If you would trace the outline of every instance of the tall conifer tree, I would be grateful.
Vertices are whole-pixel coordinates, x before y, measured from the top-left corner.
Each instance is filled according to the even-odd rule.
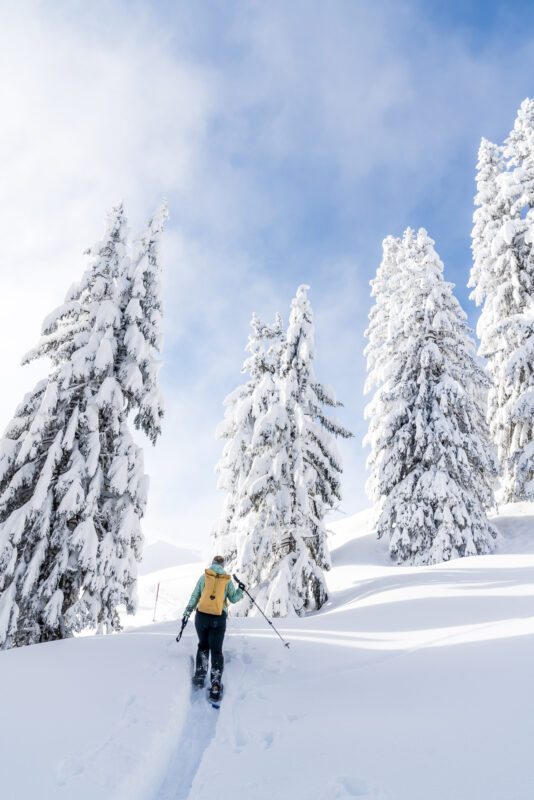
[[[466,317],[452,293],[452,285],[443,280],[443,267],[426,232],[421,228],[417,235],[409,228],[405,233],[397,262],[398,272],[388,285],[390,293],[390,320],[388,340],[383,344],[391,358],[388,368],[381,370],[381,383],[367,411],[371,419],[367,441],[371,445],[369,490],[372,498],[378,505],[377,535],[389,537],[391,554],[396,560],[416,564],[432,563],[491,551],[495,533],[484,512],[493,502],[493,485],[497,470],[484,419],[483,402],[489,380],[474,358],[474,344],[466,324]]]
[[[47,356],[53,361],[50,376],[26,396],[0,442],[0,646],[20,645],[64,637],[89,626],[107,630],[119,629],[118,606],[124,605],[130,613],[135,609],[136,561],[140,559],[142,540],[140,521],[146,502],[147,480],[143,468],[142,450],[131,439],[127,418],[128,410],[123,369],[128,350],[125,345],[124,294],[131,268],[124,211],[121,204],[110,213],[104,238],[89,251],[90,265],[79,284],[69,291],[66,302],[44,320],[42,340],[24,361]]]
[[[340,406],[332,391],[316,381],[313,365],[315,354],[313,315],[306,293],[308,287],[301,286],[293,303],[288,331],[284,340],[279,321],[270,329],[256,321],[255,332],[249,345],[251,356],[245,364],[253,379],[229,397],[227,417],[222,433],[229,439],[221,460],[222,479],[219,486],[228,492],[215,548],[227,543],[223,551],[229,559],[229,568],[237,568],[255,590],[256,599],[270,616],[299,615],[320,608],[327,598],[324,570],[330,568],[330,559],[326,538],[325,511],[340,499],[340,460],[333,436],[351,436],[337,421],[324,414],[323,406]],[[247,614],[251,607],[245,602],[240,611]]]
[[[483,140],[479,153],[476,203],[478,207],[474,215],[473,244],[474,263],[469,285],[474,287],[473,298],[483,306],[477,329],[481,340],[480,353],[486,359],[493,383],[488,402],[488,420],[503,468],[503,476],[499,499],[504,502],[534,499],[534,325],[534,263],[532,246],[534,236],[534,101],[527,99],[521,105],[512,132],[502,149]]]
[[[390,334],[392,297],[394,284],[399,272],[398,258],[401,251],[401,239],[389,236],[382,242],[383,252],[383,257],[374,279],[370,281],[371,289],[371,296],[375,298],[375,302],[369,314],[369,325],[365,333],[368,343],[364,352],[367,359],[368,378],[365,387],[365,393],[369,392],[374,386],[380,385],[384,377],[384,372],[391,359],[391,354],[388,348],[391,340]]]
[[[124,338],[125,358],[120,371],[129,406],[135,410],[134,425],[142,430],[154,444],[161,432],[161,420],[163,416],[163,401],[157,382],[160,365],[159,355],[163,345],[162,322],[161,258],[160,253],[162,232],[169,215],[166,200],[158,208],[149,221],[146,230],[134,240],[131,265],[122,282],[125,330]]]
[[[287,492],[287,466],[284,462],[286,453],[287,421],[285,411],[280,401],[278,380],[283,333],[282,321],[278,315],[272,326],[263,324],[254,314],[251,323],[253,331],[246,349],[250,354],[243,364],[243,372],[249,373],[249,381],[231,394],[226,400],[227,409],[224,422],[218,434],[227,440],[218,469],[220,473],[219,487],[227,492],[220,523],[215,535],[214,548],[225,555],[227,570],[238,572],[247,585],[255,587],[268,583],[273,569],[280,557],[280,538],[286,526]],[[245,600],[236,611],[244,614],[249,611],[249,604]]]
[[[281,395],[286,407],[289,423],[289,471],[290,517],[287,542],[288,552],[280,568],[286,571],[282,582],[288,584],[291,605],[297,614],[321,608],[328,596],[324,573],[331,565],[325,522],[325,511],[341,500],[341,459],[334,437],[348,438],[353,435],[335,419],[325,414],[324,407],[341,407],[332,390],[316,380],[314,368],[316,352],[313,313],[307,295],[308,286],[301,284],[293,301],[281,366]]]

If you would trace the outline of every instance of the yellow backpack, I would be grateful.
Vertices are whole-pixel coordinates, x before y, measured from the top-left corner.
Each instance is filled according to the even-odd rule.
[[[227,574],[220,574],[210,569],[205,569],[205,584],[197,607],[199,611],[209,614],[218,615],[222,614],[223,609],[227,604],[225,600],[225,590],[231,576]]]

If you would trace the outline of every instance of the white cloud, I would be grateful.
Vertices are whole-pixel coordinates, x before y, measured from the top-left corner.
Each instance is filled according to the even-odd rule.
[[[43,367],[19,368],[19,358],[38,338],[41,321],[82,272],[82,251],[101,234],[104,211],[122,198],[137,228],[163,195],[169,196],[171,220],[165,239],[165,365],[163,371],[167,410],[164,434],[155,451],[146,444],[146,458],[153,485],[145,532],[194,543],[214,522],[221,503],[213,470],[221,449],[213,437],[225,394],[237,384],[252,310],[270,319],[278,310],[287,318],[290,300],[299,282],[309,283],[317,323],[318,377],[334,386],[346,406],[342,420],[358,434],[363,431],[362,350],[368,303],[368,282],[379,260],[380,238],[406,224],[428,224],[411,216],[417,207],[428,216],[428,198],[450,212],[451,172],[466,150],[475,154],[479,136],[504,137],[522,96],[533,59],[525,43],[504,51],[494,39],[476,52],[457,34],[433,28],[413,6],[391,2],[377,4],[274,2],[231,5],[134,3],[18,3],[4,9],[0,36],[0,204],[0,352],[4,381],[0,404],[0,428]],[[345,510],[361,507],[365,455],[358,440],[342,445],[346,463]]]
[[[76,17],[68,13],[68,6],[32,3],[4,9],[0,37],[0,104],[3,122],[0,140],[0,229],[1,255],[0,278],[0,357],[4,379],[0,407],[0,426],[6,425],[22,395],[46,372],[46,364],[19,367],[20,358],[39,338],[41,319],[62,300],[69,285],[80,277],[84,262],[82,251],[102,233],[104,211],[123,197],[138,226],[164,194],[187,193],[213,105],[212,86],[208,71],[183,62],[171,52],[162,28],[152,26],[144,15],[117,5],[100,17],[80,4]],[[167,267],[172,287],[173,263],[180,252],[171,236]],[[165,461],[156,465],[154,485]],[[182,283],[187,273],[182,264]],[[173,311],[172,298],[167,307]]]

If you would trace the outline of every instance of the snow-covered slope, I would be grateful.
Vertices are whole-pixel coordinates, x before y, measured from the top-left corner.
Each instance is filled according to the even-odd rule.
[[[428,567],[402,568],[389,563],[386,545],[368,535],[368,512],[336,524],[332,540],[334,567],[329,576],[331,599],[321,612],[305,619],[280,621],[280,628],[292,645],[287,651],[262,619],[229,619],[226,646],[225,696],[219,713],[208,705],[201,694],[191,695],[188,663],[196,645],[192,623],[177,645],[175,621],[151,623],[110,637],[88,637],[0,653],[1,761],[2,797],[51,799],[199,800],[241,797],[327,800],[361,798],[392,800],[531,800],[533,788],[534,699],[531,685],[534,647],[534,506],[516,506],[504,510],[496,521],[502,535],[497,554]],[[166,587],[166,605],[158,606],[158,619],[179,617],[202,564],[164,570],[140,580],[141,624],[152,618],[155,585]]]
[[[145,575],[159,570],[191,563],[198,562],[201,554],[197,551],[193,551],[189,549],[178,547],[166,541],[160,540],[145,546],[143,553],[143,558],[139,570],[140,575]]]

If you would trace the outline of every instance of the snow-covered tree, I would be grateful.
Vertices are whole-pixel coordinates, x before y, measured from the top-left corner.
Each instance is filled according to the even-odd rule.
[[[122,204],[109,215],[104,239],[88,251],[91,261],[79,284],[70,290],[64,303],[44,321],[41,342],[25,357],[25,362],[48,355],[52,362],[51,375],[26,396],[0,442],[0,646],[20,645],[64,637],[87,626],[110,630],[120,628],[117,607],[124,604],[130,613],[135,609],[136,562],[140,559],[142,542],[140,519],[145,509],[147,485],[141,450],[131,438],[126,417],[130,409],[122,386],[124,359],[129,350],[125,342],[124,290],[131,267],[128,251],[126,225]]]
[[[367,377],[364,387],[364,395],[384,383],[387,370],[392,361],[395,342],[391,329],[396,320],[391,315],[393,301],[395,297],[395,288],[399,289],[400,268],[399,263],[399,257],[402,264],[402,244],[400,238],[389,236],[382,241],[383,257],[374,279],[370,280],[371,296],[376,299],[369,313],[369,325],[365,333],[368,343],[364,351],[367,362]],[[376,488],[373,483],[376,474],[373,470],[366,487],[369,497],[375,494]],[[371,414],[370,427],[379,424],[379,418]]]
[[[369,490],[371,498],[378,504],[377,535],[389,537],[391,556],[399,561],[417,564],[433,563],[491,551],[495,532],[485,516],[485,509],[493,505],[493,485],[497,471],[496,461],[489,443],[483,408],[488,379],[475,358],[474,345],[464,314],[452,292],[453,285],[443,280],[443,266],[426,231],[421,228],[417,234],[408,228],[397,253],[397,272],[388,280],[389,310],[388,340],[383,345],[390,361],[382,364],[378,380],[380,385],[366,411],[370,424],[366,442],[371,445]]]
[[[161,365],[159,354],[163,346],[160,247],[161,235],[169,213],[165,200],[149,220],[146,230],[134,241],[133,256],[130,269],[124,273],[121,284],[124,309],[124,320],[126,327],[124,342],[126,351],[121,369],[121,381],[130,408],[135,409],[134,425],[141,428],[154,444],[161,431],[161,420],[163,416],[163,401],[157,382],[158,371]]]
[[[501,147],[483,138],[479,147],[477,167],[477,193],[475,197],[475,204],[477,208],[473,216],[474,225],[472,235],[473,265],[468,286],[473,289],[472,297],[478,305],[482,302],[489,288],[486,282],[491,282],[493,270],[492,242],[502,226],[507,212],[506,207],[499,194],[499,177],[505,169],[505,163]]]
[[[282,320],[278,315],[273,325],[265,325],[254,314],[251,321],[252,331],[246,349],[249,354],[243,365],[242,372],[249,375],[248,381],[232,392],[225,400],[225,418],[218,430],[218,437],[226,440],[221,459],[217,467],[219,474],[218,487],[226,492],[221,518],[214,534],[213,549],[225,556],[227,570],[237,571],[247,585],[255,586],[266,577],[272,564],[272,554],[276,547],[277,537],[276,512],[270,521],[269,507],[274,509],[273,486],[250,485],[261,463],[265,466],[267,483],[274,480],[274,476],[267,477],[274,464],[274,454],[270,455],[271,439],[281,435],[275,420],[269,438],[266,420],[272,416],[279,392],[278,380],[280,356],[283,334]]]
[[[286,410],[288,423],[287,471],[289,480],[289,507],[287,513],[288,524],[282,542],[282,549],[285,553],[272,579],[267,595],[268,607],[276,615],[303,614],[320,608],[328,598],[324,574],[331,566],[325,522],[326,510],[333,507],[341,498],[340,476],[342,471],[341,461],[334,437],[348,438],[353,435],[335,419],[326,415],[324,407],[341,407],[332,389],[318,382],[314,370],[315,349],[313,313],[307,295],[308,286],[301,284],[293,301],[280,370],[280,399]]]
[[[274,326],[264,326],[253,317],[254,333],[247,347],[251,354],[243,368],[250,373],[250,381],[227,398],[228,409],[221,435],[228,439],[219,468],[221,475],[219,486],[228,492],[214,546],[227,557],[227,568],[236,570],[254,591],[257,602],[271,616],[300,615],[321,607],[327,597],[323,570],[330,568],[324,518],[326,509],[340,499],[340,460],[333,436],[351,436],[337,421],[325,416],[324,406],[340,406],[331,390],[316,381],[313,365],[315,355],[313,315],[306,293],[308,287],[301,286],[293,303],[288,331],[284,340],[279,317]],[[237,613],[255,613],[245,601]]]
[[[526,99],[521,106],[513,130],[504,147],[500,148],[483,140],[479,153],[476,203],[478,207],[474,215],[473,246],[474,262],[469,285],[474,287],[473,298],[483,306],[477,329],[481,341],[480,354],[486,359],[493,383],[488,400],[488,420],[503,468],[503,478],[499,499],[504,502],[534,498],[534,353],[534,262],[532,252],[534,213],[534,101]]]
[[[382,382],[382,371],[390,360],[392,354],[388,351],[391,301],[392,290],[390,285],[398,274],[399,269],[397,261],[401,247],[400,239],[389,235],[382,243],[383,251],[383,257],[375,278],[370,281],[371,289],[371,296],[375,298],[375,302],[369,314],[369,325],[364,334],[368,340],[364,353],[367,359],[367,367],[368,375],[365,387],[365,394]]]

